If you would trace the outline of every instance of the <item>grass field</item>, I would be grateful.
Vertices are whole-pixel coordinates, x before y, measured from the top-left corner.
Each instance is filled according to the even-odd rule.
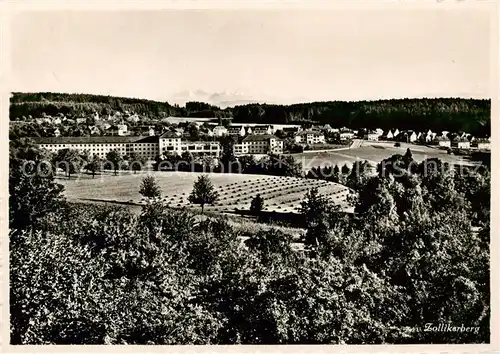
[[[303,164],[304,169],[307,171],[316,166],[335,165],[341,166],[345,164],[351,166],[356,160],[367,160],[375,165],[384,159],[396,154],[404,154],[409,147],[412,152],[413,157],[416,161],[420,162],[428,158],[432,158],[436,157],[446,162],[453,164],[471,164],[459,156],[449,155],[445,150],[419,145],[401,143],[401,147],[394,147],[394,142],[373,142],[363,141],[360,147],[348,150],[311,153],[292,154],[296,159]]]
[[[213,205],[204,206],[207,211],[221,212],[225,213],[240,210],[248,210],[253,197],[259,194],[265,199],[265,210],[287,213],[296,213],[305,193],[312,187],[317,187],[320,193],[326,196],[334,202],[347,208],[345,200],[350,191],[346,187],[335,183],[317,180],[308,180],[300,178],[241,174],[221,174],[213,173],[209,175],[219,195],[219,200]],[[144,173],[126,174],[115,176],[108,174],[98,176],[94,179],[88,177],[71,179],[59,178],[58,182],[64,185],[66,197],[71,201],[125,203],[135,205],[145,204],[146,202],[138,192]],[[148,172],[155,176],[162,191],[162,199],[166,205],[176,208],[186,207],[199,210],[199,206],[190,204],[187,199],[192,189],[193,184],[200,174],[192,172]]]

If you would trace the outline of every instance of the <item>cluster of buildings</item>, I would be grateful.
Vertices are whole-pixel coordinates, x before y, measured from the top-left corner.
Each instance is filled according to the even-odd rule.
[[[457,134],[446,131],[439,132],[439,134],[430,130],[419,132],[411,130],[406,130],[400,131],[397,129],[384,131],[380,129],[374,130],[367,130],[364,132],[363,139],[371,141],[385,140],[390,141],[397,141],[411,143],[419,143],[429,145],[434,145],[445,148],[453,148],[466,149],[475,148],[481,150],[491,150],[491,138],[485,138],[475,137],[470,134],[464,132]]]
[[[130,155],[133,151],[146,160],[154,160],[157,156],[165,154],[176,154],[181,155],[186,152],[190,153],[194,156],[209,156],[215,158],[219,158],[222,153],[222,148],[220,143],[216,141],[191,141],[183,140],[179,134],[175,132],[169,131],[160,135],[148,136],[108,136],[86,137],[45,137],[33,138],[35,142],[39,147],[55,153],[63,149],[70,149],[74,150],[104,159],[109,152],[115,150],[124,155]],[[283,140],[269,134],[253,134],[245,137],[233,147],[235,156],[250,154],[279,154],[283,153]]]
[[[89,117],[70,119],[63,116],[35,118],[37,122],[54,124],[55,128],[51,137],[34,139],[41,147],[54,152],[68,148],[105,158],[109,151],[116,150],[125,155],[135,152],[145,159],[152,160],[165,153],[181,154],[187,151],[197,156],[206,156],[221,157],[222,147],[215,139],[226,135],[235,136],[237,141],[233,146],[233,152],[235,156],[251,154],[257,155],[273,153],[282,154],[284,149],[284,141],[275,135],[292,138],[295,144],[303,146],[326,143],[326,134],[344,142],[357,138],[373,141],[383,140],[434,145],[445,148],[452,147],[463,149],[476,148],[482,150],[490,150],[490,138],[478,138],[465,133],[454,134],[444,131],[438,134],[429,130],[422,132],[394,129],[389,130],[375,129],[354,130],[347,128],[332,128],[329,124],[313,126],[307,129],[299,125],[234,124],[224,126],[209,122],[193,121],[185,124],[195,123],[199,128],[203,128],[203,135],[194,138],[187,133],[184,125],[180,123],[176,126],[160,127],[140,126],[140,117],[135,114],[121,114],[117,111],[113,116],[101,117],[96,113]],[[85,124],[90,131],[89,137],[61,137],[61,132],[57,126],[65,122]],[[204,140],[203,136],[211,138],[206,141],[190,141],[186,138]]]

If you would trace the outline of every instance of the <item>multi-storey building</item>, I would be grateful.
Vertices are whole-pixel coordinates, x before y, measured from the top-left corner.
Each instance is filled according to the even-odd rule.
[[[373,130],[369,130],[371,131],[367,131],[364,135],[364,139],[366,140],[373,141],[377,141],[379,137],[378,132]]]
[[[32,138],[39,147],[56,153],[60,150],[65,149],[71,149],[104,159],[110,151],[115,150],[124,155],[128,155],[133,152],[137,153],[143,158],[147,160],[154,160],[158,155],[166,153],[173,153],[179,155],[186,151],[191,153],[196,156],[208,156],[219,157],[221,153],[221,148],[219,142],[197,142],[181,141],[181,138],[172,132],[168,132],[160,136],[109,136],[87,137],[68,137]]]
[[[115,150],[123,155],[127,155],[133,152],[137,152],[143,158],[153,160],[158,153],[158,143],[156,137],[149,137],[139,136],[131,137],[111,136],[103,137],[99,136],[97,137],[66,137],[32,138],[39,147],[56,153],[60,150],[65,149],[69,149],[76,150],[83,153],[86,152],[92,156],[97,156],[104,159],[110,151]]]
[[[275,130],[273,126],[271,125],[265,125],[263,126],[254,126],[253,129],[253,133],[256,134],[267,134],[271,135],[275,133]]]
[[[273,135],[267,134],[259,134],[257,135],[250,135],[246,137],[238,144],[234,144],[233,151],[235,156],[249,154],[266,154],[270,153],[277,154],[283,154],[283,140],[280,139]]]
[[[222,126],[216,126],[215,128],[214,126],[213,132],[214,136],[218,136],[219,137],[228,134],[228,129],[226,127]]]
[[[325,143],[325,138],[324,134],[320,133],[320,132],[308,130],[309,131],[302,131],[298,133],[295,137],[295,142],[299,144],[316,144]]]

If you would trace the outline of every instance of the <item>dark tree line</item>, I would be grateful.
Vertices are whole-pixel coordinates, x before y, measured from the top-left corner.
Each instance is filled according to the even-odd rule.
[[[412,129],[420,131],[430,129],[434,130],[465,131],[475,135],[490,135],[490,100],[451,98],[401,99],[349,102],[337,101],[304,103],[289,105],[247,104],[224,109],[201,102],[189,102],[183,107],[163,102],[141,99],[79,94],[41,93],[14,93],[11,99],[10,114],[11,120],[26,116],[39,116],[43,113],[54,115],[58,114],[73,115],[92,113],[107,114],[116,111],[122,112],[127,110],[147,117],[178,116],[223,118],[232,117],[234,122],[239,123],[251,122],[268,124],[291,123],[308,123],[315,122],[323,124],[329,123],[333,128],[346,126],[351,128]]]
[[[345,126],[354,128],[409,129],[421,131],[429,129],[436,130],[464,131],[481,135],[490,134],[490,100],[484,100],[454,98],[396,99],[387,100],[347,102],[337,101],[304,103],[289,105],[265,105],[253,104],[233,107],[234,122],[280,123],[307,122],[313,121],[339,128]]]
[[[76,116],[95,113],[96,112],[102,115],[112,114],[114,112],[123,112],[127,111],[153,118],[173,116],[188,117],[227,117],[231,113],[216,107],[200,102],[188,102],[184,108],[177,105],[172,105],[167,102],[162,102],[144,99],[85,94],[73,94],[44,92],[42,93],[13,93],[11,98],[10,113],[11,120],[29,116],[36,117],[40,117],[43,113],[54,116],[60,113],[69,116]]]

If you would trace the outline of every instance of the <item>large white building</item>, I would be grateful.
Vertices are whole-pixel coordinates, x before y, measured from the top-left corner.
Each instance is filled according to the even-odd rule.
[[[189,152],[196,156],[208,156],[219,157],[221,153],[221,145],[217,142],[199,142],[181,141],[181,138],[172,132],[167,132],[160,136],[109,136],[87,137],[66,137],[32,138],[39,147],[56,153],[60,150],[65,149],[69,149],[76,150],[83,153],[86,152],[92,156],[96,155],[103,160],[110,151],[115,150],[124,155],[128,155],[133,152],[137,153],[143,158],[147,160],[154,160],[158,155],[166,153],[172,153],[180,155],[184,152]]]
[[[249,135],[242,140],[240,144],[234,144],[233,151],[235,156],[250,154],[266,154],[270,153],[277,154],[283,154],[283,140],[280,139],[273,135],[267,134],[257,134],[255,135]]]
[[[143,158],[152,160],[159,154],[157,137],[131,136],[126,137],[118,136],[98,136],[96,137],[52,137],[32,138],[39,147],[50,151],[56,153],[60,150],[67,149],[77,150],[82,153],[86,152],[90,155],[104,159],[110,151],[115,150],[124,156],[134,152],[138,153]]]

